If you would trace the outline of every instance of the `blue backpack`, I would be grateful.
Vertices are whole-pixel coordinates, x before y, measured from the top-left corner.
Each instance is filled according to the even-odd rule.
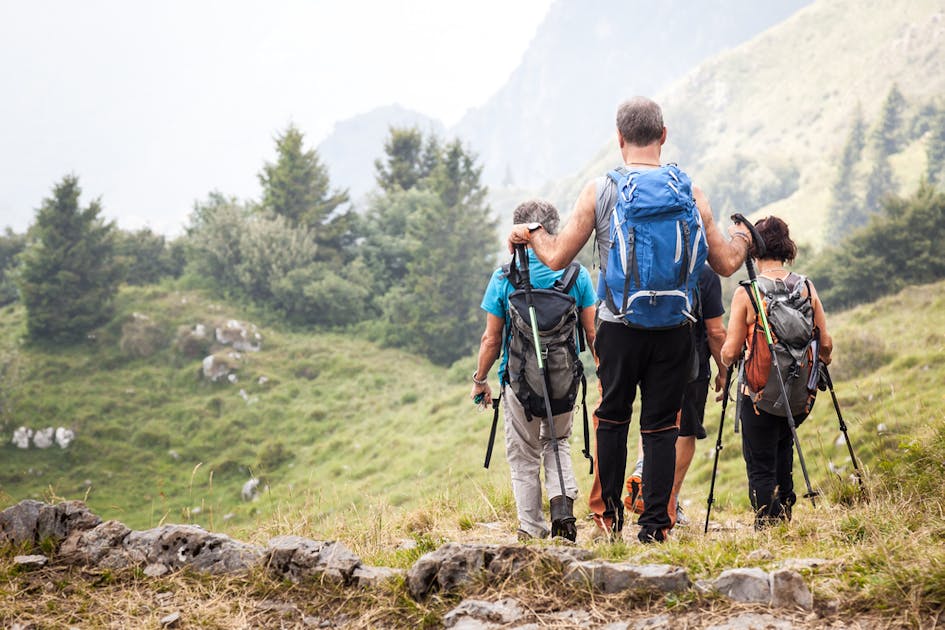
[[[673,163],[659,168],[639,171],[612,170],[607,176],[616,184],[616,202],[611,217],[610,237],[612,243],[605,272],[600,275],[597,295],[606,302],[611,312],[630,326],[649,329],[669,329],[697,319],[693,311],[697,305],[698,279],[708,252],[701,216],[693,198],[690,178]]]

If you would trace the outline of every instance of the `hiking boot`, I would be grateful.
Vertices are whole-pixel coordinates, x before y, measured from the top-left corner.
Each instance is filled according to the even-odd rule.
[[[642,492],[643,478],[643,460],[641,459],[636,462],[635,467],[626,482],[626,488],[628,493],[624,500],[624,504],[627,510],[638,515],[642,514],[644,510],[644,505]]]
[[[654,529],[642,528],[638,534],[638,539],[641,543],[645,544],[660,543],[664,542],[668,539],[669,533],[669,529]]]
[[[556,537],[560,536],[572,542],[576,541],[577,534],[576,527],[576,520],[573,514],[573,499],[564,495],[551,498],[550,502],[551,522],[551,536]]]

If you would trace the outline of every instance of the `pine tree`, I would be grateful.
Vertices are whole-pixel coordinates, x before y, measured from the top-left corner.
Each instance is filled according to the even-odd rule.
[[[482,317],[478,307],[482,291],[493,265],[497,241],[496,224],[490,209],[484,202],[486,191],[480,180],[482,167],[476,165],[475,156],[465,150],[458,140],[444,146],[428,141],[425,164],[434,166],[428,176],[418,179],[414,187],[406,191],[397,190],[379,199],[369,221],[378,226],[382,216],[387,219],[382,239],[367,237],[365,255],[373,260],[372,268],[383,267],[380,277],[387,277],[386,292],[380,303],[388,323],[387,342],[421,353],[437,364],[447,364],[470,353],[476,345]],[[440,151],[434,161],[434,148]]]
[[[435,139],[429,141],[425,151],[422,133],[417,127],[407,128],[390,127],[389,135],[384,145],[386,160],[376,159],[375,164],[375,176],[378,187],[386,193],[409,190],[417,186],[435,165],[440,152]]]
[[[861,108],[857,106],[852,125],[841,155],[837,176],[832,189],[832,201],[828,231],[828,240],[835,241],[845,236],[851,230],[852,226],[864,220],[866,215],[862,203],[855,193],[855,182],[854,177],[856,166],[861,160],[865,139],[865,128]]]
[[[276,140],[277,158],[275,163],[266,163],[258,177],[263,189],[262,208],[284,217],[292,223],[313,230],[318,248],[318,260],[340,263],[348,259],[347,251],[354,240],[355,219],[352,211],[339,212],[339,208],[350,200],[347,190],[331,190],[328,168],[323,165],[314,149],[304,150],[304,134],[291,124]]]
[[[937,113],[933,119],[931,127],[926,151],[927,155],[927,175],[928,181],[932,184],[941,186],[945,185],[945,105]]]
[[[881,111],[879,123],[873,133],[872,142],[884,157],[897,153],[901,149],[905,139],[903,123],[903,117],[906,101],[896,85],[893,85],[886,97]]]
[[[54,187],[52,196],[43,201],[28,235],[29,242],[23,254],[18,282],[22,299],[27,311],[27,330],[31,340],[68,341],[80,340],[109,318],[112,312],[112,301],[118,287],[120,271],[114,259],[114,226],[100,219],[101,206],[98,200],[92,201],[84,211],[79,206],[80,189],[77,177],[69,175]]]

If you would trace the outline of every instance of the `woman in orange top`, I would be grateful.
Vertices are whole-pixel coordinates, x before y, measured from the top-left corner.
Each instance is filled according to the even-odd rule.
[[[757,529],[791,518],[791,506],[796,502],[792,477],[793,459],[793,438],[786,418],[758,409],[747,392],[737,392],[743,398],[740,404],[744,455],[748,476],[750,500],[756,513],[755,525]],[[774,281],[781,280],[791,289],[801,282],[806,283],[801,289],[801,297],[810,296],[814,327],[819,330],[819,358],[825,365],[830,363],[832,340],[827,330],[824,308],[812,283],[801,276],[788,271],[784,266],[793,263],[797,252],[796,244],[791,240],[787,223],[776,217],[768,217],[758,221],[755,226],[766,247],[765,256],[759,259],[753,245],[748,253],[754,258],[758,276]],[[747,291],[738,289],[733,296],[726,339],[721,352],[722,361],[726,367],[738,359],[755,324],[756,314]],[[795,416],[795,422],[798,426],[806,417],[806,412]]]

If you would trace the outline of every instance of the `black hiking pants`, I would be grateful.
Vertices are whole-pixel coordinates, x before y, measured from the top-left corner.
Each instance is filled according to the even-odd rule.
[[[794,447],[792,434],[786,418],[755,409],[750,397],[743,396],[741,407],[742,447],[748,477],[749,497],[756,514],[755,527],[759,528],[775,523],[779,520],[789,520],[791,516],[791,507],[796,501],[792,474],[793,470]],[[806,418],[806,414],[794,418],[797,426]]]
[[[598,326],[595,347],[598,358],[598,373],[602,390],[601,404],[596,411],[599,422],[596,434],[600,483],[605,510],[603,516],[620,528],[623,522],[623,504],[621,498],[626,473],[627,437],[637,385],[641,394],[640,428],[644,450],[643,487],[644,511],[638,522],[641,526],[640,538],[664,539],[664,531],[672,527],[675,515],[670,516],[669,509],[675,470],[675,443],[678,432],[678,418],[691,364],[692,337],[688,325],[673,329],[656,331],[631,328],[623,324],[601,321]]]

